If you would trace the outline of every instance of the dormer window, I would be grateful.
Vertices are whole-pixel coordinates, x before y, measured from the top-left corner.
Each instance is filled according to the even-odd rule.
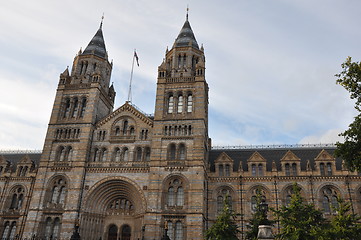
[[[326,165],[327,167],[327,175],[330,176],[332,175],[332,164],[331,163],[327,163]]]
[[[320,172],[321,176],[325,176],[325,164],[324,163],[320,163]]]

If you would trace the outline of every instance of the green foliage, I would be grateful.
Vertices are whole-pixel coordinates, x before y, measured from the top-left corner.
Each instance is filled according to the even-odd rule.
[[[260,191],[258,189],[256,196],[256,203],[255,210],[253,214],[251,219],[249,220],[247,225],[248,231],[245,232],[245,238],[248,240],[256,240],[258,235],[259,225],[271,225],[274,223],[267,219],[267,213],[261,210],[261,205],[263,196],[262,196]]]
[[[238,240],[237,235],[239,231],[237,226],[235,223],[236,218],[237,214],[232,210],[230,208],[228,204],[227,198],[226,196],[224,203],[223,211],[219,214],[215,223],[207,230],[205,235],[207,240]]]
[[[356,170],[361,171],[361,113],[361,63],[357,62],[352,62],[351,57],[348,57],[345,62],[341,65],[343,69],[340,74],[335,75],[337,78],[336,83],[344,87],[350,94],[350,98],[356,100],[355,104],[355,108],[359,113],[355,118],[353,123],[350,124],[348,129],[344,132],[339,135],[345,138],[344,143],[336,142],[337,148],[335,152],[335,155],[342,158],[345,162],[346,166],[352,171]]]
[[[289,206],[282,206],[280,210],[272,210],[279,221],[282,227],[279,234],[277,235],[277,239],[296,240],[310,240],[323,239],[322,237],[324,230],[324,225],[325,219],[324,219],[320,210],[317,210],[313,204],[309,204],[305,202],[300,193],[300,189],[295,182],[293,188],[293,192]]]
[[[351,213],[351,204],[348,202],[346,202],[340,198],[338,198],[338,207],[335,208],[336,214],[331,220],[330,225],[326,231],[326,235],[325,239],[342,240],[350,240],[361,239],[361,222],[357,222],[361,219],[355,214]]]

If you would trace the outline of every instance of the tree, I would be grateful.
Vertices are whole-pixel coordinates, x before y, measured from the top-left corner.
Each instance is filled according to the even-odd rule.
[[[323,229],[325,221],[320,210],[317,210],[313,204],[309,204],[305,202],[300,193],[300,187],[295,183],[293,187],[293,193],[289,205],[283,206],[278,210],[273,209],[276,218],[280,221],[281,227],[280,233],[276,236],[277,239],[298,240],[307,240],[322,239]]]
[[[338,197],[338,205],[335,209],[336,215],[332,217],[329,228],[327,228],[326,233],[326,239],[343,240],[348,240],[361,239],[361,223],[357,222],[361,219],[355,214],[351,213],[351,203],[345,201]]]
[[[335,155],[342,158],[345,162],[345,165],[352,171],[356,170],[361,171],[361,107],[361,62],[352,62],[351,57],[348,57],[345,62],[341,65],[343,70],[338,74],[334,75],[337,77],[336,83],[344,87],[350,94],[350,98],[356,100],[355,104],[355,108],[359,113],[354,119],[354,121],[350,124],[348,129],[339,135],[344,137],[344,143],[336,142],[337,148],[335,152]]]
[[[237,215],[234,211],[230,209],[228,202],[228,196],[227,196],[224,201],[224,206],[222,211],[218,216],[215,223],[207,230],[205,235],[207,240],[238,240],[237,234],[239,233],[238,227],[235,223],[235,222]]]
[[[259,229],[259,225],[271,225],[274,223],[267,219],[267,213],[261,209],[261,203],[265,201],[264,200],[260,190],[259,188],[256,192],[256,201],[255,210],[253,214],[252,213],[252,218],[249,220],[247,225],[248,231],[246,231],[245,236],[247,240],[256,240],[257,238],[258,233]]]

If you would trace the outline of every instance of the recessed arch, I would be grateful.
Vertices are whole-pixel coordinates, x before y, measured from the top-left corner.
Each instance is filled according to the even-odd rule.
[[[134,208],[134,214],[139,214],[144,213],[147,205],[145,197],[140,187],[136,183],[129,179],[125,177],[111,177],[102,180],[95,184],[89,191],[85,199],[83,207],[85,212],[90,212],[104,214],[108,207],[114,200],[122,198],[126,198],[133,204]]]

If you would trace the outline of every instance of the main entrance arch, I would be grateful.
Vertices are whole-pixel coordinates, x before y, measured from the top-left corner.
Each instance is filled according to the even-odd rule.
[[[116,177],[112,178],[107,178],[100,181],[91,188],[86,196],[82,209],[81,222],[81,235],[84,239],[95,240],[103,239],[114,240],[118,239],[131,240],[141,238],[141,231],[143,223],[143,218],[146,207],[146,201],[143,193],[139,186],[131,180],[123,177]]]

